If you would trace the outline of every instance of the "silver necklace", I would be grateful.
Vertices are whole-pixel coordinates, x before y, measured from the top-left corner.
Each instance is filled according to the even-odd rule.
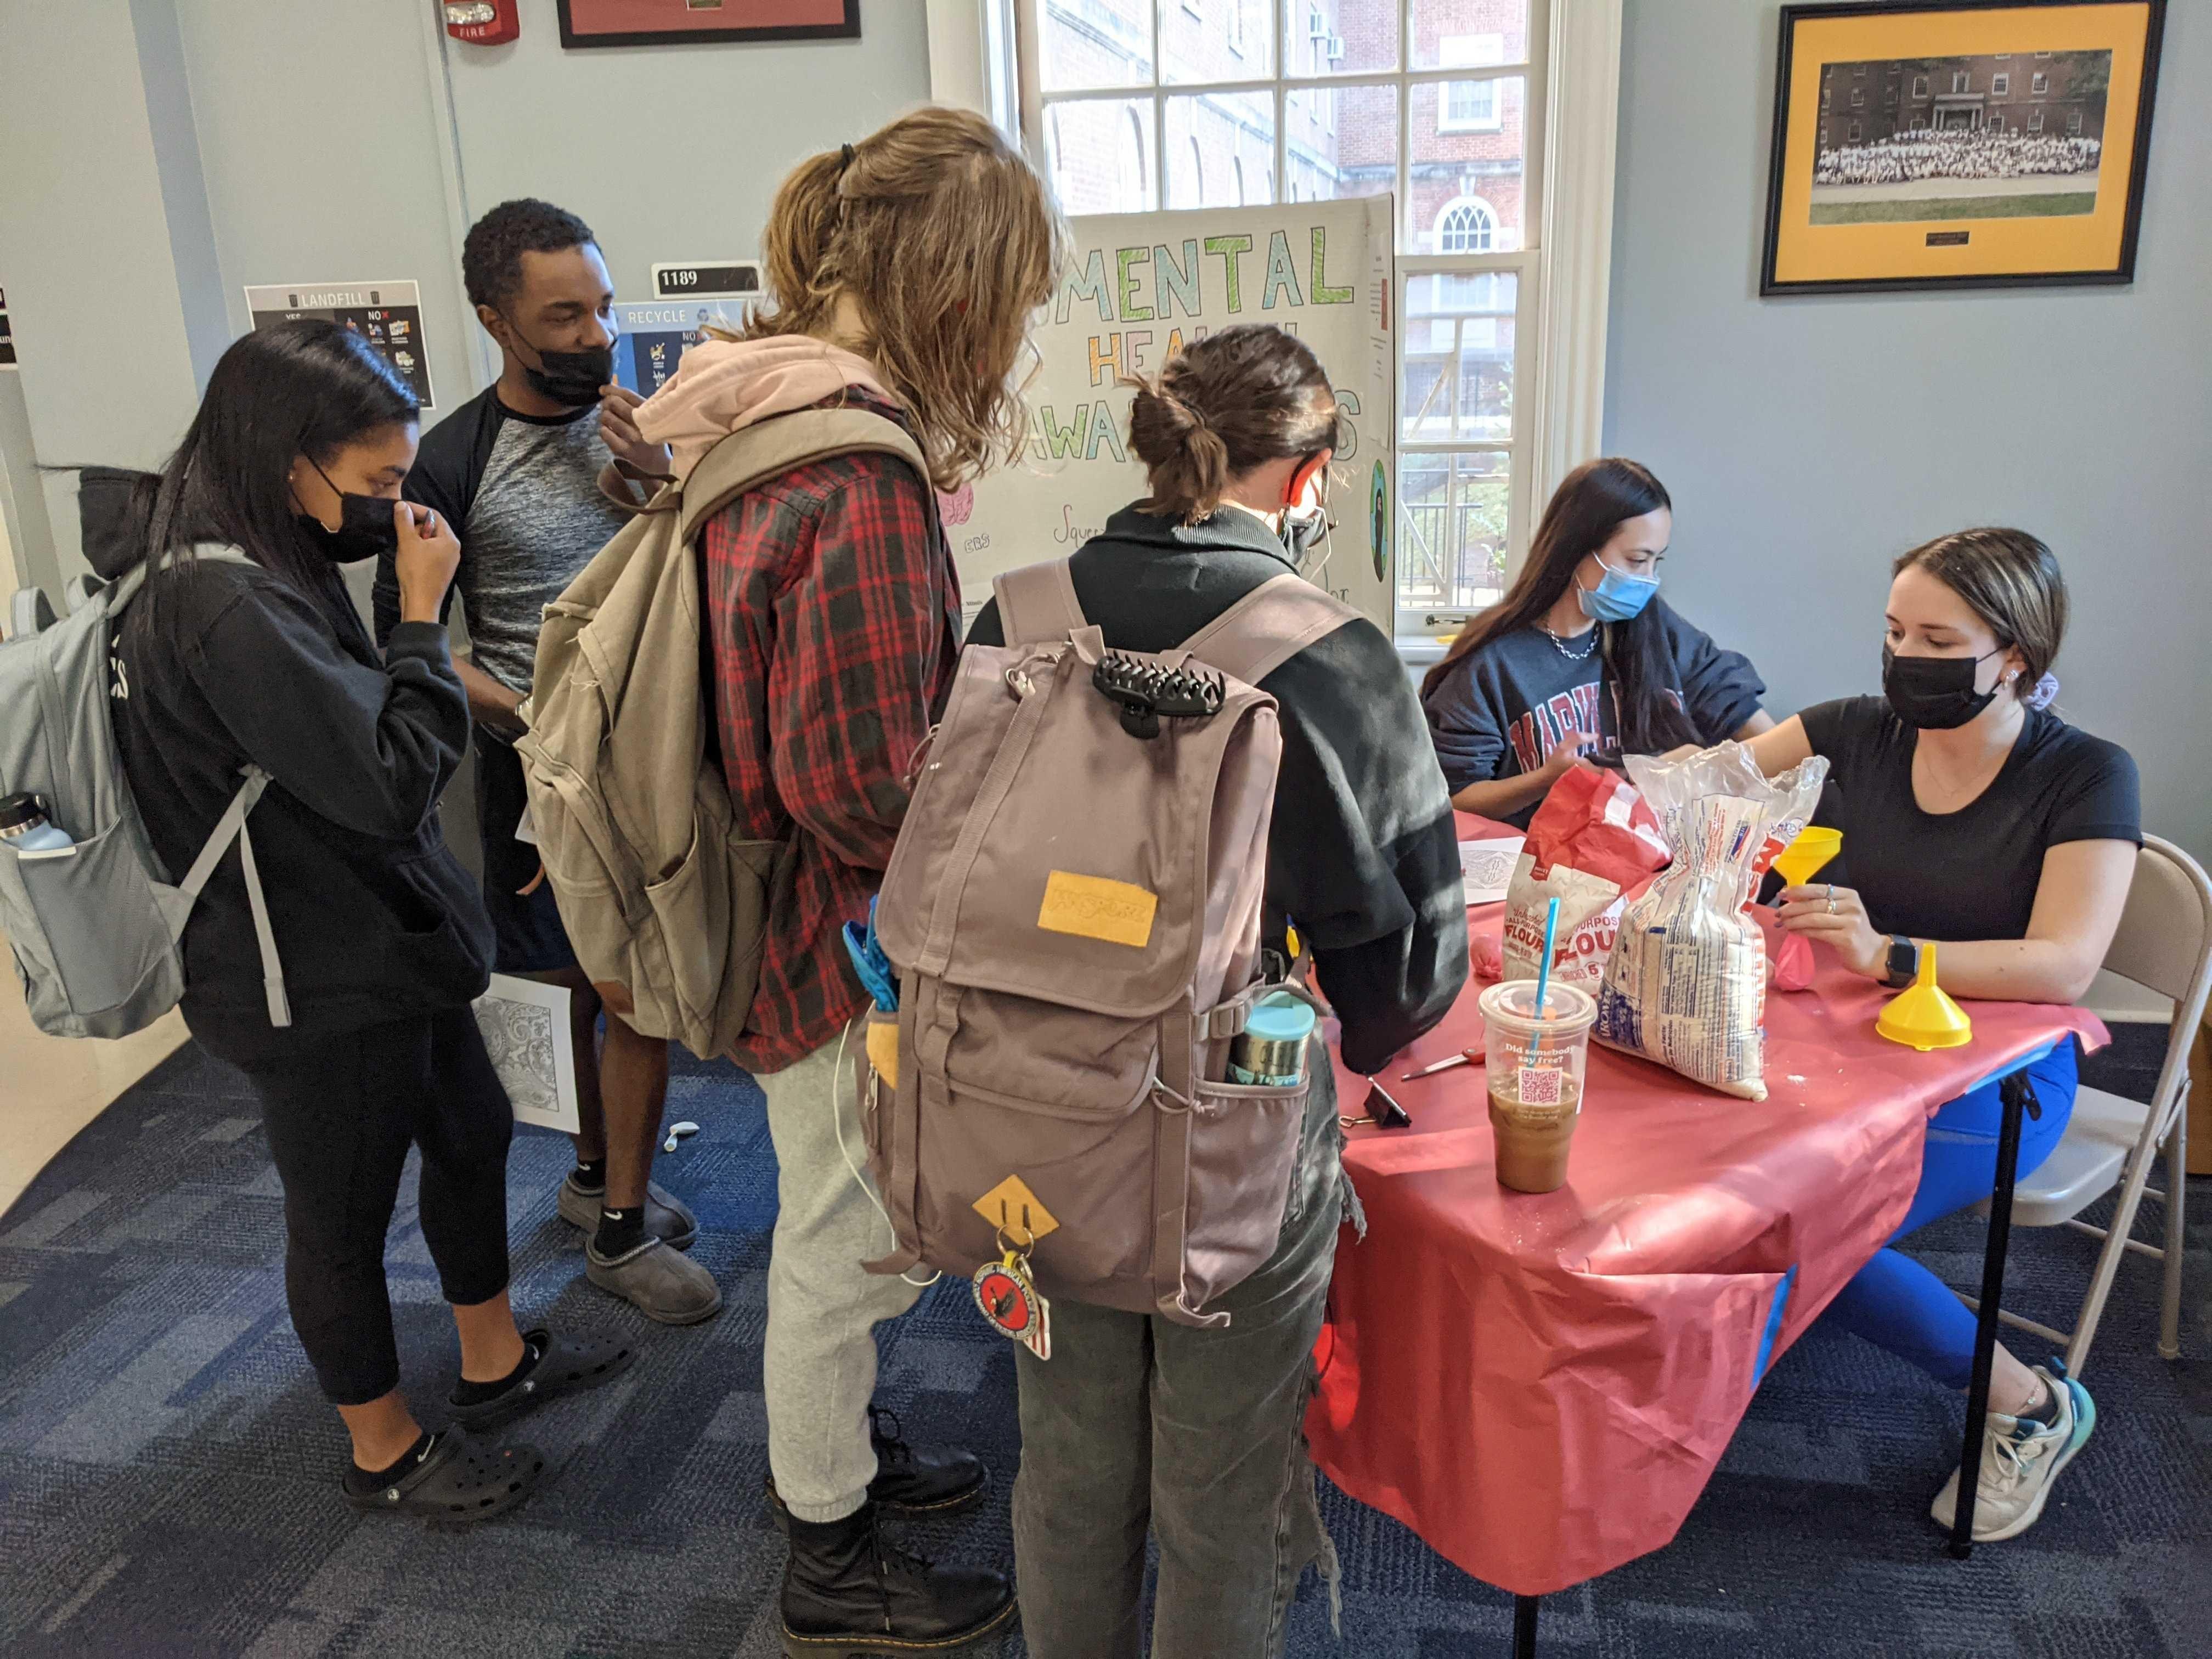
[[[1580,652],[1570,651],[1559,636],[1544,624],[1539,622],[1537,628],[1550,641],[1559,654],[1569,661],[1580,662],[1587,659],[1595,649],[1598,641],[1599,629],[1595,624],[1589,631],[1589,641]]]

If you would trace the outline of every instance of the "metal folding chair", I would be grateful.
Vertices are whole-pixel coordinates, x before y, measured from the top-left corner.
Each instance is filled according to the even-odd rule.
[[[2017,1184],[2011,1217],[2015,1226],[2066,1226],[2104,1241],[2073,1329],[2066,1333],[2001,1310],[2002,1321],[2063,1347],[2069,1372],[2081,1375],[2121,1260],[2130,1251],[2162,1262],[2164,1273],[2159,1353],[2168,1360],[2179,1358],[2179,1330],[2184,1244],[2189,1052],[2212,986],[2212,880],[2190,854],[2160,838],[2146,835],[2121,921],[2089,1003],[2094,1010],[2108,1004],[2123,1020],[2171,1000],[2171,1036],[2150,1103],[2141,1104],[2086,1085],[2079,1090],[2066,1133],[2042,1165]],[[2165,1243],[2161,1249],[2130,1237],[2137,1210],[2146,1196],[2163,1203]],[[2081,1222],[2080,1214],[2116,1188],[2120,1191],[2109,1228]],[[2167,1167],[2165,1189],[2148,1187],[2150,1171],[2162,1147]]]

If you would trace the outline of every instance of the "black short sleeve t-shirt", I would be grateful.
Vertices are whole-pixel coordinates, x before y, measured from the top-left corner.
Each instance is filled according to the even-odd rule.
[[[2047,848],[2072,841],[2112,840],[2141,844],[2138,776],[2128,751],[2043,711],[2030,711],[2010,757],[1980,797],[1953,814],[1928,814],[1912,793],[1911,766],[1917,733],[1899,720],[1883,697],[1862,697],[1826,702],[1804,710],[1800,716],[1814,752],[1829,758],[1850,874],[1877,930],[1946,942],[2025,938]]]

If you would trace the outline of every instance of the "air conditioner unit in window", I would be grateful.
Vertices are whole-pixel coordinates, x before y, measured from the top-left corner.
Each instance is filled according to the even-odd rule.
[[[1346,55],[1346,44],[1342,36],[1332,33],[1328,38],[1325,51],[1326,60],[1333,64],[1343,61]]]
[[[1309,39],[1315,40],[1326,40],[1331,33],[1329,22],[1325,17],[1316,12],[1309,14]]]

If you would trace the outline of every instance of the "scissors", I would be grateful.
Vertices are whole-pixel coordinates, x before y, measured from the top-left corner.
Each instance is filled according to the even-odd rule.
[[[1480,1063],[1486,1057],[1484,1045],[1479,1043],[1463,1050],[1459,1054],[1435,1062],[1423,1068],[1401,1074],[1401,1081],[1414,1080],[1462,1066]]]

